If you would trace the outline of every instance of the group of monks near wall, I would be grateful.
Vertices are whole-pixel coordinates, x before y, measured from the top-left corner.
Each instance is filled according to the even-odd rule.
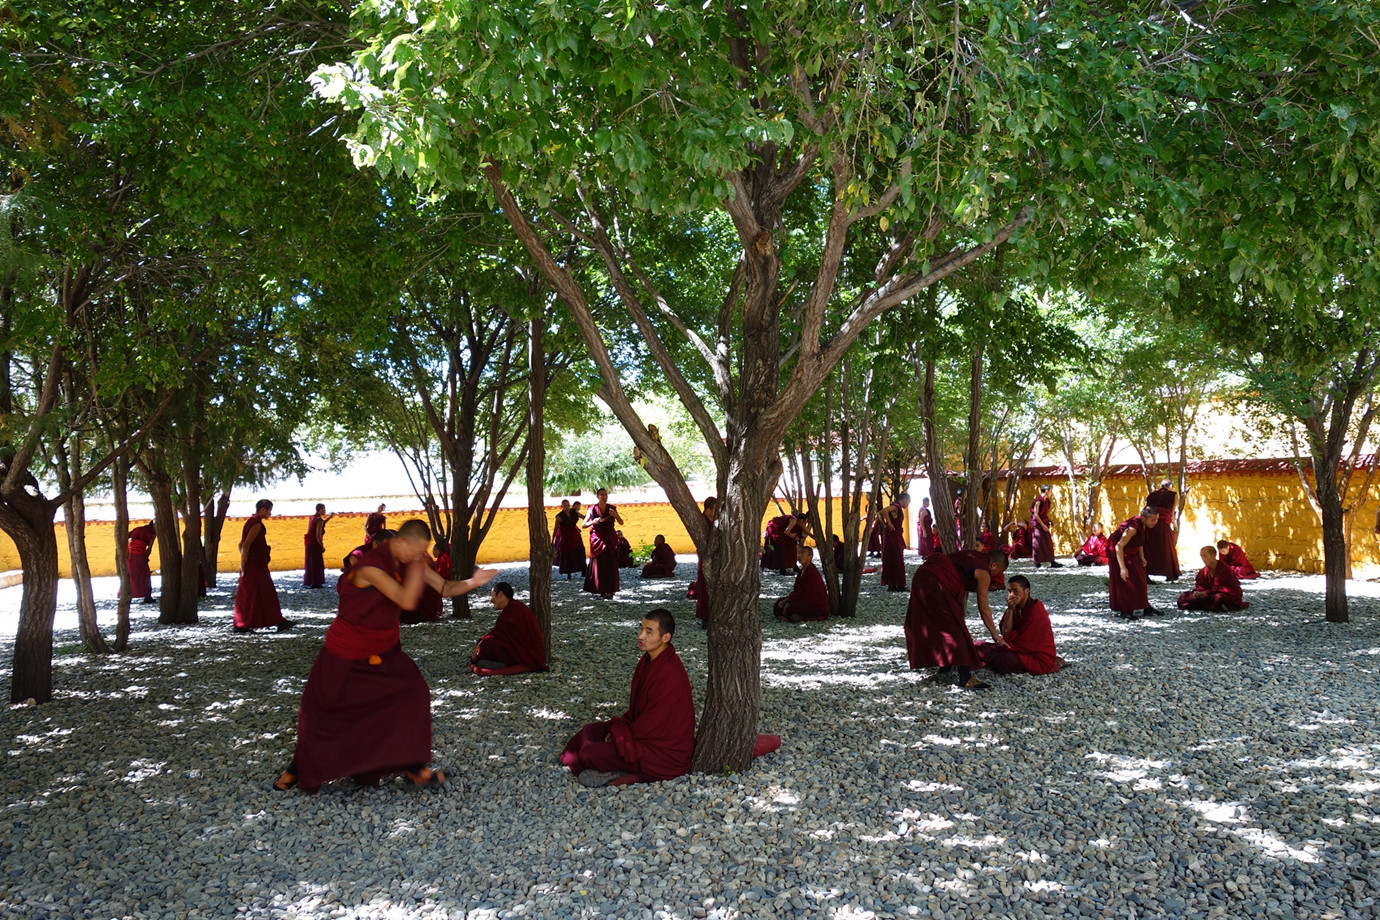
[[[400,624],[440,618],[442,600],[491,584],[498,570],[479,568],[467,579],[452,579],[447,546],[432,542],[429,525],[414,518],[389,531],[382,504],[365,522],[365,541],[345,558],[336,585],[339,606],[302,692],[293,758],[273,785],[283,792],[296,786],[311,795],[324,783],[349,777],[368,786],[400,772],[413,787],[438,787],[447,782],[443,771],[432,768],[430,689],[415,663],[400,647]],[[1029,527],[1006,528],[1012,539],[998,548],[990,532],[981,533],[977,547],[945,554],[935,538],[928,498],[922,502],[918,524],[920,564],[912,575],[904,630],[911,669],[938,669],[933,677],[972,691],[988,687],[974,672],[1039,675],[1057,672],[1069,664],[1057,653],[1048,611],[1025,575],[1006,573],[1012,559],[1030,558],[1036,566],[1056,566],[1047,487],[1033,500]],[[642,617],[636,643],[640,651],[626,712],[614,719],[586,725],[570,739],[560,759],[585,787],[665,780],[688,773],[694,747],[695,708],[688,674],[674,647],[675,618],[662,608]],[[1147,602],[1148,577],[1179,578],[1173,529],[1174,492],[1165,485],[1151,494],[1140,513],[1120,523],[1108,538],[1097,524],[1074,557],[1079,565],[1109,565],[1109,606],[1119,618],[1161,614]],[[602,488],[588,512],[564,503],[555,524],[556,565],[562,573],[584,575],[585,589],[609,599],[619,588],[621,517]],[[787,514],[771,519],[763,536],[762,569],[795,575],[793,589],[772,606],[777,618],[795,624],[830,618],[829,598],[803,518]],[[548,671],[543,634],[533,612],[504,581],[489,589],[497,621],[470,653],[471,671],[481,677]],[[272,514],[272,501],[261,500],[242,531],[234,629],[287,628],[269,570],[264,520]],[[1239,546],[1224,540],[1201,551],[1204,567],[1178,601],[1179,608],[1220,611],[1245,609],[1239,580],[1258,576]],[[876,516],[881,583],[891,590],[905,590],[906,513],[911,499],[904,493]],[[305,534],[304,587],[324,587],[324,528],[333,517],[319,504]],[[148,563],[154,528],[148,524],[131,531],[129,553],[132,596],[150,598]],[[660,537],[643,577],[673,577],[676,556]],[[689,589],[701,626],[711,617],[701,565]],[[992,641],[974,641],[965,620],[970,592]],[[998,622],[988,599],[993,587],[1006,590],[1006,610]],[[775,750],[780,737],[761,735],[754,754]],[[710,497],[701,512],[712,526],[717,510],[717,498]],[[581,530],[590,530],[590,551],[586,559]],[[832,549],[840,561],[845,548],[834,536]]]

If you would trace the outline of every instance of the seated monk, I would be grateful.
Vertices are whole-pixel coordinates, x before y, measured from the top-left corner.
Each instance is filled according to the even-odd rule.
[[[1029,529],[1024,523],[1013,522],[1006,525],[1005,531],[1010,535],[1010,542],[1005,548],[1010,559],[1023,559],[1030,558],[1031,554],[1030,534]]]
[[[654,544],[651,554],[651,559],[642,569],[642,578],[666,578],[675,576],[677,563],[674,551],[666,542],[664,535],[657,534],[654,539]]]
[[[491,592],[491,604],[500,612],[491,631],[480,639],[471,655],[471,667],[491,671],[523,666],[530,671],[547,671],[545,643],[539,624],[533,611],[524,603],[514,599],[513,587],[507,582],[497,582]]]
[[[1093,524],[1091,532],[1080,548],[1075,554],[1075,559],[1079,566],[1108,565],[1108,542],[1102,526],[1099,522]]]
[[[616,555],[618,568],[624,568],[635,567],[636,564],[631,545],[621,529],[616,532]]]
[[[402,771],[412,786],[439,786],[445,782],[444,774],[425,765],[432,759],[431,704],[429,688],[413,660],[400,647],[401,610],[415,607],[424,583],[436,588],[443,597],[463,594],[492,580],[497,570],[481,569],[464,581],[444,581],[423,562],[432,533],[426,523],[416,519],[405,522],[396,534],[366,552],[338,582],[339,608],[301,694],[294,759],[273,785],[283,792],[298,784],[305,793],[314,794],[323,783],[351,775],[365,785],[377,785],[383,776]]]
[[[1239,580],[1252,580],[1259,577],[1259,573],[1250,562],[1240,546],[1226,540],[1219,540],[1217,544],[1217,556],[1220,561],[1226,563],[1235,573]]]
[[[1249,603],[1244,601],[1240,580],[1232,567],[1219,557],[1216,548],[1206,545],[1199,551],[1205,567],[1196,575],[1194,588],[1179,595],[1177,605],[1179,609],[1222,612],[1243,610],[1249,608]]]
[[[794,623],[826,620],[830,614],[829,596],[823,577],[813,561],[814,548],[803,545],[798,548],[797,557],[800,573],[796,577],[793,589],[786,597],[777,600],[774,606],[774,613],[777,619]]]
[[[990,553],[996,549],[996,539],[993,533],[989,529],[985,529],[979,535],[979,548],[984,551]]]
[[[671,642],[676,624],[670,612],[659,608],[651,611],[641,622],[637,643],[643,653],[633,675],[629,708],[624,714],[610,721],[587,724],[571,738],[560,758],[583,786],[600,787],[631,773],[645,781],[669,780],[689,772],[695,739],[695,708],[688,675]]]
[[[976,593],[979,612],[995,643],[1004,648],[1006,643],[998,630],[988,602],[989,586],[1002,586],[1009,559],[1003,552],[968,551],[932,554],[912,576],[911,593],[904,626],[910,667],[916,670],[929,667],[958,668],[958,686],[968,689],[983,689],[989,686],[972,676],[972,671],[983,666],[966,623],[966,604],[969,591]]]
[[[1032,598],[1028,579],[1022,575],[1015,575],[1008,578],[1007,608],[1000,624],[1000,631],[1005,643],[1004,647],[984,641],[974,643],[984,664],[996,674],[1046,674],[1058,672],[1065,663],[1057,654],[1048,612],[1040,600]]]
[[[353,549],[342,561],[342,572],[347,573],[368,553],[374,548],[382,544],[393,536],[395,532],[385,529],[374,531],[368,542]]]

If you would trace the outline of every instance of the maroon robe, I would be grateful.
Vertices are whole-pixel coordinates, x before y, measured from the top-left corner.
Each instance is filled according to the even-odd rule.
[[[935,553],[918,568],[912,577],[911,590],[905,623],[908,657],[911,669],[957,665],[979,669],[981,662],[965,620],[967,594],[977,590],[976,569],[989,570],[990,554],[981,551],[967,550],[953,553]],[[1001,582],[994,577],[989,588],[1000,586]]]
[[[1177,494],[1170,489],[1157,489],[1149,494],[1145,503],[1161,511],[1156,525],[1145,537],[1146,574],[1162,576],[1169,580],[1178,579],[1181,574],[1177,553],[1177,536],[1172,527]]]
[[[601,513],[599,504],[595,503],[590,508],[584,520],[593,524],[590,530],[590,560],[583,588],[588,592],[611,596],[619,590],[618,539],[613,514],[615,506],[607,505],[607,513]],[[608,517],[603,521],[595,524],[601,517]]]
[[[1055,561],[1055,555],[1050,516],[1051,500],[1047,495],[1037,495],[1032,503],[1030,525],[1031,557],[1034,563],[1043,564]]]
[[[979,536],[979,542],[982,550],[989,553],[995,551],[996,547],[996,539],[990,530],[985,530]]]
[[[403,611],[400,617],[402,623],[411,625],[423,622],[433,622],[442,619],[444,603],[441,593],[425,583],[416,608],[411,611]],[[442,575],[443,580],[449,578],[450,560],[449,555],[444,555],[445,571],[441,571],[440,562],[427,553],[424,560],[428,567]]]
[[[622,568],[635,567],[636,565],[631,545],[624,535],[621,531],[616,531],[618,567]]]
[[[830,614],[830,606],[827,588],[819,570],[812,561],[796,576],[792,591],[775,604],[777,619],[786,619],[787,615],[795,615],[806,621],[819,621],[827,619]]]
[[[1138,514],[1120,524],[1108,539],[1109,581],[1109,608],[1115,611],[1127,613],[1145,609],[1149,605],[1146,572],[1140,557],[1140,550],[1145,541],[1147,527]],[[1114,549],[1128,528],[1134,528],[1135,534],[1123,550],[1129,580],[1123,580]]]
[[[1041,600],[1031,598],[1012,618],[1012,622],[1005,625],[1002,635],[1007,644],[1006,649],[992,642],[979,642],[975,644],[985,664],[998,674],[1026,673],[1031,674],[1048,674],[1058,672],[1060,666],[1048,613]]]
[[[693,697],[687,672],[673,645],[669,645],[654,659],[644,653],[638,663],[633,677],[629,708],[624,714],[608,722],[589,723],[571,738],[561,757],[561,762],[577,775],[587,769],[636,774],[641,780],[654,781],[673,779],[689,772],[694,745],[695,713]]]
[[[245,522],[242,532],[241,545],[248,537],[249,530],[256,522],[261,525],[258,533],[250,544],[240,576],[234,602],[234,626],[238,628],[256,628],[273,627],[285,622],[276,589],[269,570],[271,551],[266,541],[266,529],[261,518],[254,516]]]
[[[651,560],[642,568],[641,577],[646,578],[660,578],[675,577],[677,564],[674,550],[666,543],[659,546],[654,546],[651,552]]]
[[[339,613],[326,632],[325,642],[309,674],[300,705],[295,759],[299,786],[307,793],[315,792],[322,783],[351,775],[372,783],[382,775],[429,762],[432,755],[430,689],[412,659],[400,649],[399,608],[374,588],[360,588],[345,574],[338,579]],[[365,553],[357,566],[374,568],[401,577],[387,542]]]
[[[1259,573],[1252,565],[1239,545],[1229,542],[1226,548],[1219,551],[1219,561],[1224,562],[1231,567],[1239,580],[1252,580],[1259,577]]]
[[[156,539],[155,529],[149,523],[133,528],[129,531],[126,553],[126,559],[130,588],[130,597],[148,600],[152,598],[150,559],[151,552]]]
[[[573,511],[558,512],[556,516],[556,541],[555,559],[560,574],[584,574],[586,566],[586,554],[584,540],[579,524],[579,516]]]
[[[535,614],[528,605],[515,599],[510,599],[498,616],[492,630],[481,638],[477,646],[477,657],[482,660],[501,662],[506,666],[521,666],[536,671],[548,671],[544,639]]]
[[[796,519],[791,515],[780,515],[770,520],[763,535],[764,549],[761,558],[761,568],[780,571],[795,568],[797,564],[798,550],[796,538],[786,533]]]
[[[325,586],[324,543],[325,517],[318,513],[313,515],[309,521],[308,529],[304,535],[304,547],[305,553],[303,585],[309,588],[320,588]]]
[[[922,559],[927,557],[934,551],[935,541],[935,534],[933,526],[933,517],[928,507],[922,507],[917,518],[917,549]]]
[[[1108,540],[1105,534],[1090,534],[1081,547],[1075,554],[1075,559],[1080,566],[1104,565],[1108,564]]]
[[[893,504],[883,511],[880,522],[882,537],[881,566],[880,582],[884,586],[902,591],[906,585],[904,554],[904,511],[898,504]]]
[[[364,526],[366,539],[364,543],[369,544],[375,534],[384,528],[386,524],[386,514],[379,512],[375,512],[369,514],[366,518]]]
[[[1031,557],[1030,536],[1030,529],[1024,525],[1018,525],[1011,537],[1011,543],[1005,548],[1010,559],[1026,559]]]
[[[1181,592],[1176,603],[1179,609],[1225,612],[1243,610],[1249,608],[1249,603],[1244,601],[1242,588],[1238,577],[1232,567],[1219,559],[1217,565],[1211,569],[1206,566],[1197,573],[1193,590]],[[1200,598],[1193,597],[1194,590],[1208,592],[1206,597]]]

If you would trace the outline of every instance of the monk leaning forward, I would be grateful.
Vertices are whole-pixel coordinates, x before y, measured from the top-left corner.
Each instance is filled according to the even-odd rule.
[[[911,669],[957,667],[959,686],[968,689],[984,689],[987,685],[973,677],[971,671],[984,666],[964,619],[968,593],[975,593],[980,614],[995,644],[1006,647],[990,608],[988,593],[991,585],[1002,586],[1008,559],[1004,553],[968,550],[954,553],[935,553],[913,575],[905,624],[908,658]]]
[[[1109,556],[1109,606],[1119,618],[1137,620],[1137,611],[1143,610],[1146,615],[1157,615],[1163,612],[1150,605],[1148,597],[1148,580],[1146,576],[1144,546],[1149,531],[1158,524],[1159,509],[1146,505],[1139,515],[1122,522],[1113,533],[1109,541],[1112,550]]]

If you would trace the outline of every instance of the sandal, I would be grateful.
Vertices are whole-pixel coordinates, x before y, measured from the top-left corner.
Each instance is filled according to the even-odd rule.
[[[970,690],[984,690],[989,688],[991,685],[976,678],[971,676],[968,682],[956,685],[961,689]]]
[[[443,772],[439,770],[434,770],[428,767],[423,767],[419,772],[405,771],[404,775],[409,785],[418,788],[439,788],[445,784],[446,778]]]
[[[297,776],[295,773],[285,770],[280,776],[272,785],[275,790],[285,792],[293,788],[297,785]]]

